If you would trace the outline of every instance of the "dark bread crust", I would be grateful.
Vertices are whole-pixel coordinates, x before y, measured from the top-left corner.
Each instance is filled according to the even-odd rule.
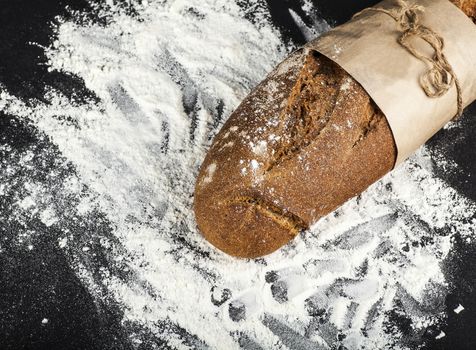
[[[194,208],[199,228],[208,241],[223,251],[233,256],[251,258],[262,256],[277,250],[309,226],[370,186],[394,167],[397,153],[392,133],[385,117],[361,86],[334,62],[313,51],[298,50],[281,63],[241,104],[228,120],[215,138],[212,146],[203,163],[196,183]],[[476,13],[476,0],[454,0],[469,10],[465,13]]]
[[[314,52],[299,51],[286,60],[249,95],[232,115],[217,136],[202,166],[197,182],[195,197],[195,211],[199,228],[210,242],[228,254],[241,257],[255,257],[265,255],[274,251],[296,236],[299,232],[362,191],[393,168],[396,156],[396,150],[391,132],[384,117],[360,85],[351,78],[335,63]]]

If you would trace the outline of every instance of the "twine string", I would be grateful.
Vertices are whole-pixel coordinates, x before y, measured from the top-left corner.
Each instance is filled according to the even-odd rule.
[[[381,8],[367,8],[353,16],[355,17],[367,11],[371,11],[382,12],[393,18],[399,25],[402,33],[396,41],[414,56],[423,62],[428,66],[428,70],[420,76],[419,82],[426,95],[431,98],[441,97],[449,91],[454,83],[457,93],[457,111],[456,118],[462,114],[463,110],[462,90],[460,82],[446,56],[444,53],[444,39],[437,33],[430,28],[420,23],[420,13],[425,11],[424,7],[414,4],[410,4],[403,0],[397,0],[399,7],[393,10],[388,10]],[[429,57],[418,51],[411,43],[412,37],[417,37],[423,40],[433,48],[435,54]]]

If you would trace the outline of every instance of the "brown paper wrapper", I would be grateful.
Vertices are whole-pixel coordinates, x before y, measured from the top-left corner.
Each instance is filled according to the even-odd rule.
[[[427,97],[420,84],[419,78],[429,68],[426,64],[411,54],[396,41],[401,34],[400,26],[394,19],[385,13],[373,11],[365,11],[345,24],[334,29],[306,45],[306,48],[320,52],[338,64],[360,83],[386,116],[393,133],[398,152],[396,166],[402,162],[454,117],[457,112],[457,93],[455,85],[443,96],[436,98]],[[422,5],[426,10],[420,14],[421,22],[441,36],[445,42],[444,53],[461,83],[464,108],[476,99],[476,26],[465,14],[448,0],[409,0],[408,3]],[[421,39],[415,39],[412,43],[414,47],[430,56],[433,52],[430,46]],[[398,9],[400,5],[394,0],[384,0],[374,7],[388,9]]]

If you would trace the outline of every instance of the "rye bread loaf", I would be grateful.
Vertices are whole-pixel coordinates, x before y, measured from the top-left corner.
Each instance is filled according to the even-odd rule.
[[[392,133],[385,117],[362,87],[338,65],[316,52],[300,49],[289,56],[252,91],[230,117],[217,135],[200,169],[195,189],[194,208],[199,229],[208,241],[221,250],[233,256],[251,258],[266,255],[278,249],[312,224],[367,188],[394,167],[397,152]],[[452,0],[469,16],[476,20],[476,0]]]

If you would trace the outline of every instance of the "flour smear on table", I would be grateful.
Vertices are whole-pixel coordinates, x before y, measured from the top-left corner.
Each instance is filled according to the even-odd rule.
[[[285,248],[265,258],[254,260],[238,260],[224,255],[209,245],[197,231],[192,209],[194,184],[198,168],[213,137],[233,110],[252,88],[290,51],[269,21],[264,2],[243,8],[228,0],[144,1],[127,12],[111,3],[95,9],[108,21],[101,24],[90,22],[77,12],[70,20],[58,19],[54,44],[46,50],[51,69],[78,75],[98,98],[86,103],[74,101],[53,90],[49,91],[46,102],[23,103],[3,90],[1,108],[33,125],[59,148],[66,162],[76,169],[61,186],[61,203],[33,180],[19,190],[16,213],[20,217],[36,216],[47,226],[60,232],[57,243],[84,284],[97,299],[120,308],[123,313],[123,327],[138,348],[149,337],[163,339],[171,348],[256,349],[330,349],[342,345],[348,349],[404,349],[417,343],[428,327],[438,325],[445,317],[445,298],[450,288],[442,271],[442,263],[452,247],[452,235],[457,233],[469,240],[473,238],[471,215],[476,206],[435,176],[430,158],[424,149],[395,171],[318,223]],[[110,233],[92,245],[91,230],[73,234],[67,230],[61,204],[78,220],[92,220],[92,211],[101,213]],[[17,164],[4,171],[13,172],[31,156],[26,152]],[[104,258],[100,262],[92,258],[100,252]],[[28,241],[25,232],[18,244]],[[304,26],[303,22],[293,13],[298,25]],[[402,331],[402,318],[407,328]]]

